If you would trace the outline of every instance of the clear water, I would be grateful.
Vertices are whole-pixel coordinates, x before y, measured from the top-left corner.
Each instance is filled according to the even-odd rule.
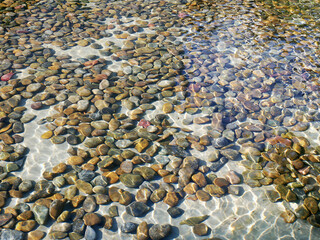
[[[293,119],[297,122],[309,122],[310,128],[306,131],[296,131],[297,135],[305,136],[315,147],[318,143],[319,119],[318,115],[319,95],[319,3],[315,1],[214,1],[210,2],[164,1],[72,1],[61,2],[42,1],[34,3],[30,14],[25,9],[20,12],[27,20],[26,24],[11,26],[6,17],[2,19],[1,40],[3,48],[2,53],[6,55],[18,48],[13,39],[29,39],[20,48],[31,48],[37,44],[55,51],[55,56],[69,55],[71,61],[83,63],[94,55],[107,61],[104,68],[116,73],[136,64],[130,58],[126,59],[115,57],[125,43],[125,39],[120,39],[115,35],[128,32],[124,27],[141,24],[141,20],[148,22],[136,33],[129,33],[127,39],[133,36],[144,38],[143,33],[157,35],[149,45],[165,49],[183,63],[183,68],[176,71],[175,75],[167,77],[175,80],[177,86],[187,86],[170,97],[160,97],[152,103],[156,109],[147,110],[143,118],[149,120],[162,111],[162,106],[166,101],[178,106],[195,109],[196,114],[173,112],[168,114],[170,124],[178,130],[174,138],[185,137],[190,134],[200,137],[212,131],[211,121],[205,124],[195,124],[192,120],[199,117],[212,117],[212,113],[222,113],[225,127],[233,130],[242,129],[248,123],[263,125],[264,140],[269,137],[268,132],[275,133],[285,127],[291,131],[291,125],[286,126],[285,120],[275,115],[264,120],[259,115],[267,116],[271,106],[276,106],[283,112],[288,109],[293,113],[283,118]],[[279,215],[284,211],[286,204],[270,202],[264,193],[273,186],[253,188],[241,183],[244,193],[240,196],[227,195],[220,198],[213,197],[209,202],[194,201],[186,198],[178,206],[186,211],[181,217],[174,219],[167,214],[167,205],[162,202],[151,205],[153,209],[144,218],[135,218],[127,214],[124,206],[118,204],[120,216],[116,218],[118,228],[112,231],[96,227],[97,239],[131,239],[135,235],[122,233],[119,226],[128,221],[139,223],[146,220],[149,224],[171,224],[174,228],[168,239],[204,239],[214,237],[224,239],[320,239],[320,230],[310,225],[307,221],[299,219],[292,224],[285,223]],[[13,174],[22,178],[37,181],[42,179],[41,173],[66,160],[68,156],[67,150],[70,146],[66,143],[55,145],[48,140],[41,139],[41,135],[47,130],[44,124],[40,126],[38,121],[55,114],[53,107],[41,110],[31,110],[32,99],[26,101],[27,112],[37,114],[36,119],[25,125],[23,145],[30,149],[22,170]],[[199,237],[192,232],[192,227],[178,224],[185,218],[207,214],[209,218],[205,222],[211,230],[207,236]],[[120,48],[109,56],[99,49],[95,49],[90,46],[79,46],[76,42],[79,38],[72,39],[71,35],[93,28],[101,34],[79,35],[94,43],[102,44],[102,49],[108,49],[107,41]],[[199,158],[202,165],[210,166],[209,155],[215,149],[210,144],[203,152],[193,148],[187,148],[190,154]],[[240,163],[242,156],[235,161],[230,161],[214,174],[223,178],[230,169],[240,173],[245,169]],[[35,69],[27,62],[22,69],[15,69],[18,80],[44,70],[41,66]],[[61,15],[69,19],[68,24],[62,24],[65,28],[50,29]],[[95,75],[87,67],[81,77],[91,77]],[[102,215],[107,213],[108,205],[99,207],[98,212]],[[130,115],[131,111],[121,105],[118,111]],[[79,28],[71,24],[74,18],[83,24]],[[249,105],[244,105],[245,100],[258,108],[253,112]],[[128,76],[124,73],[117,81],[126,81]],[[201,87],[201,91],[194,93],[191,86]],[[50,228],[50,224],[37,228],[46,231]],[[112,29],[98,29],[107,25],[115,25]],[[13,206],[22,199],[14,199],[9,203]],[[253,138],[249,141],[254,141],[259,132],[253,131]],[[235,149],[239,150],[241,144],[235,140]],[[5,16],[10,16],[10,11],[3,9]],[[147,86],[156,87],[150,80]],[[135,193],[138,189],[125,189]],[[115,18],[112,9],[119,13]],[[120,182],[114,185],[125,188]],[[239,119],[239,113],[244,115],[244,119]],[[34,9],[42,8],[42,14]],[[77,10],[72,10],[73,5],[78,6]],[[133,40],[134,48],[139,44]],[[141,58],[139,63],[144,63],[145,59]],[[64,78],[70,80],[67,73]],[[186,127],[190,132],[182,131]],[[2,70],[4,75],[9,70]],[[28,30],[27,33],[17,31]]]

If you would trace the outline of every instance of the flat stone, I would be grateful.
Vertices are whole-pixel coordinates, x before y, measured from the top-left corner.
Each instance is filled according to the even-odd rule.
[[[149,230],[147,222],[144,221],[140,223],[137,229],[137,240],[148,240],[149,238]]]
[[[140,186],[144,180],[141,176],[142,175],[136,174],[122,174],[119,179],[124,185],[130,188],[134,188]]]
[[[176,218],[180,216],[184,213],[184,210],[178,207],[169,207],[167,211],[172,218]]]
[[[76,184],[76,186],[79,190],[80,191],[86,194],[91,194],[93,193],[92,189],[92,185],[91,184],[79,179],[76,182],[75,186]]]
[[[36,231],[29,232],[28,235],[28,240],[40,240],[44,238],[45,234],[44,232],[39,230],[34,230]]]
[[[207,215],[202,215],[204,216],[192,217],[191,217],[187,219],[180,222],[180,225],[184,225],[195,226],[195,225],[200,223],[206,220],[209,216]]]

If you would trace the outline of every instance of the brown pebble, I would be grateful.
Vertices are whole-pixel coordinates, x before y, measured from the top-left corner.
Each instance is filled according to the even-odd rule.
[[[100,223],[101,221],[101,219],[97,214],[93,213],[88,213],[86,214],[85,214],[83,218],[85,225],[90,226],[96,225]]]
[[[40,102],[35,102],[31,104],[31,108],[35,110],[38,110],[42,108],[42,103]]]
[[[207,185],[207,182],[204,175],[200,172],[197,172],[199,173],[193,175],[192,178],[192,179],[199,187],[203,187]]]
[[[32,220],[27,220],[25,221],[21,221],[17,223],[15,229],[19,231],[26,232],[30,232],[36,225],[36,221]]]
[[[204,236],[208,234],[208,231],[209,229],[207,225],[203,223],[199,223],[201,224],[196,224],[193,228],[194,235],[195,234],[199,236]]]
[[[210,194],[209,194],[206,192],[202,190],[198,190],[196,193],[196,197],[201,201],[209,201],[211,198]]]
[[[172,207],[177,205],[179,200],[179,199],[176,193],[174,192],[168,192],[165,197],[163,201],[165,203]]]
[[[68,158],[68,164],[73,165],[81,165],[84,161],[82,157],[78,156],[72,156]]]
[[[148,240],[149,238],[149,230],[147,222],[144,221],[140,223],[137,229],[137,240]]]
[[[222,178],[215,178],[213,182],[216,186],[221,187],[225,187],[229,185],[230,184],[226,179]]]
[[[45,236],[45,232],[38,230],[34,230],[36,231],[29,232],[27,238],[27,240],[40,240],[44,238]]]

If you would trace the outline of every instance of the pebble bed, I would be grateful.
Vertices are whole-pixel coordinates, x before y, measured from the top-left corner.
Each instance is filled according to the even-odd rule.
[[[0,182],[0,240],[17,239],[84,239],[88,240],[103,239],[222,239],[319,239],[320,233],[319,193],[320,153],[318,132],[320,127],[319,96],[318,8],[316,2],[234,1],[84,1],[75,0],[23,1],[6,0],[0,3]]]

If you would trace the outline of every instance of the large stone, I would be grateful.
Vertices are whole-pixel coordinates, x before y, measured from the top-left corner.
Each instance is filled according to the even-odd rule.
[[[150,207],[145,204],[141,202],[134,202],[132,203],[126,207],[126,212],[130,215],[134,216],[135,217],[140,217],[145,215],[150,209]]]
[[[4,229],[1,231],[0,240],[23,240],[24,238],[24,236],[23,232],[15,230],[8,229]]]
[[[134,188],[140,186],[144,180],[143,179],[140,174],[122,174],[120,177],[120,181],[126,186],[132,188]]]
[[[167,224],[162,225],[158,224],[154,224],[149,230],[149,235],[152,240],[158,240],[162,239],[166,237],[170,234],[171,230],[171,225]]]
[[[43,225],[45,224],[49,216],[49,208],[45,207],[47,206],[40,205],[36,205],[35,207],[34,205],[33,211],[35,219],[36,220],[38,224]]]
[[[145,180],[152,180],[156,175],[157,174],[152,168],[143,166],[144,167],[138,167],[133,170],[133,171],[134,174],[138,174],[142,176]]]

